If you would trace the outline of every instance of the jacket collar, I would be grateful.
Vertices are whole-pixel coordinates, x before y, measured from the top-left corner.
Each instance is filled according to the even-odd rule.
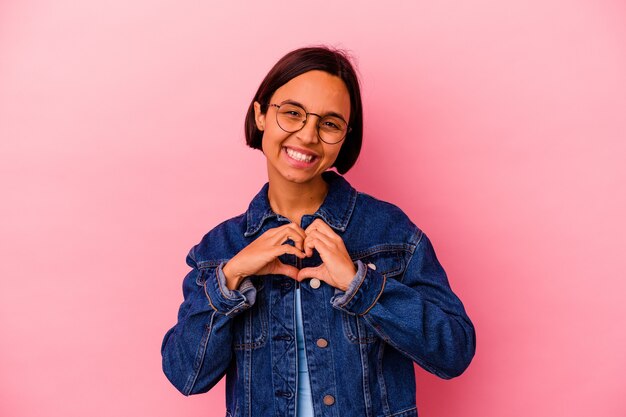
[[[323,179],[328,183],[329,189],[323,203],[312,216],[321,218],[330,226],[337,231],[344,232],[348,224],[356,202],[357,192],[342,176],[333,171],[326,171],[322,173]],[[275,213],[274,213],[270,206],[268,198],[268,193],[269,183],[266,183],[251,202],[247,211],[247,227],[244,237],[250,237],[259,231],[266,220],[273,218],[285,218]]]

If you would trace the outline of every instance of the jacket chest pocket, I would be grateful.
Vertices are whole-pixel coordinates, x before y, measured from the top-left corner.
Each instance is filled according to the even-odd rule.
[[[404,269],[404,260],[402,251],[398,249],[381,248],[379,247],[352,255],[353,261],[361,260],[366,267],[380,275],[380,279],[400,276]],[[345,336],[350,342],[364,344],[375,342],[380,338],[377,334],[362,317],[346,313],[342,311],[342,323]]]
[[[233,318],[233,345],[235,350],[247,350],[259,348],[265,345],[268,335],[268,311],[266,297],[264,293],[264,279],[252,281],[257,290],[256,300],[251,307]]]

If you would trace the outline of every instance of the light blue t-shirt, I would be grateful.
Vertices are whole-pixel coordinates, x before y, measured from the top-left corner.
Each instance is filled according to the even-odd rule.
[[[298,378],[297,383],[298,389],[296,402],[297,406],[296,417],[314,417],[311,390],[307,363],[304,342],[302,315],[301,306],[300,290],[299,285],[296,289],[296,336],[298,356],[297,363]]]

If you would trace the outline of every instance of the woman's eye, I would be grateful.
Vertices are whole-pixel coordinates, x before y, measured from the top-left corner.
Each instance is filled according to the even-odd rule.
[[[336,124],[331,121],[324,121],[322,125],[323,127],[323,128],[331,130],[340,130],[340,127]]]
[[[282,113],[285,117],[296,119],[298,119],[302,118],[302,117],[301,113],[295,110],[287,110]]]

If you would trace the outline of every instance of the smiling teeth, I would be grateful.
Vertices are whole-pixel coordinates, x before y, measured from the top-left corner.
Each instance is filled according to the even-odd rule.
[[[299,161],[305,162],[309,162],[313,159],[313,155],[306,155],[288,148],[286,148],[286,152],[290,157]]]

